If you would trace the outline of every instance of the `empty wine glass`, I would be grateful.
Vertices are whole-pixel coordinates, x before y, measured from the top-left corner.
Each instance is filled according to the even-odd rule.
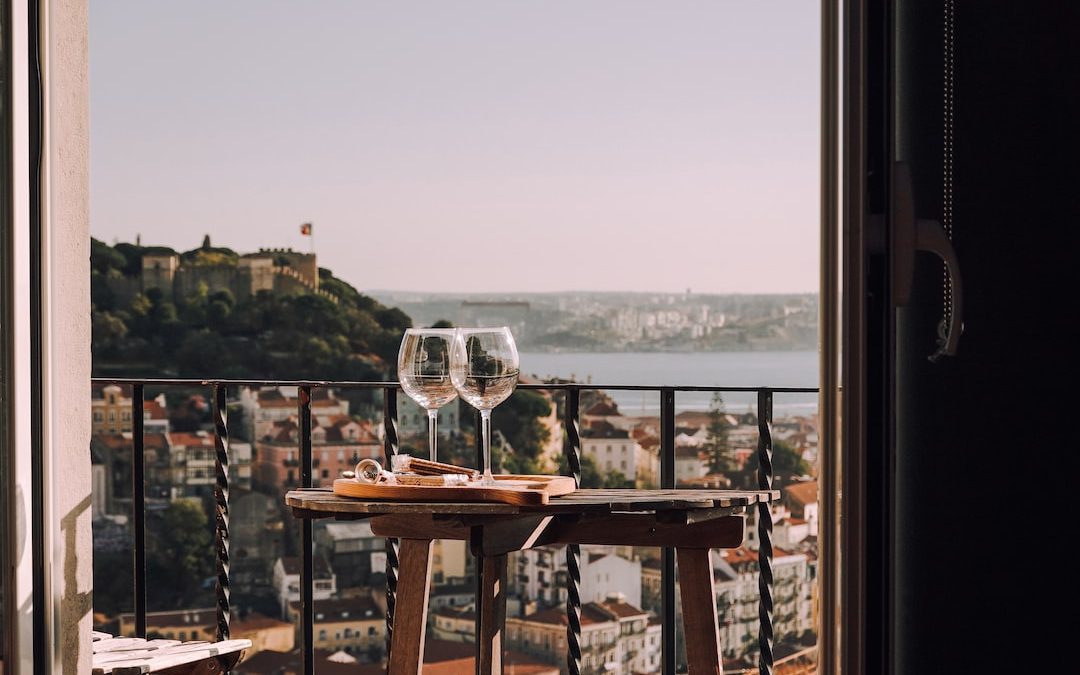
[[[508,327],[494,328],[458,329],[454,344],[451,363],[451,374],[453,383],[462,398],[480,411],[482,420],[481,427],[484,466],[483,485],[493,485],[490,454],[491,430],[490,418],[492,409],[510,396],[516,386],[519,374],[519,358],[515,342]]]
[[[398,358],[398,373],[402,390],[421,407],[427,410],[428,415],[430,459],[437,462],[437,437],[438,409],[454,400],[458,395],[451,378],[451,354],[456,333],[454,329],[407,329],[401,343]]]

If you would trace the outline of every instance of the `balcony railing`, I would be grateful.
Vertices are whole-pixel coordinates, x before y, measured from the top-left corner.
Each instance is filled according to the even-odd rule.
[[[144,429],[142,410],[146,387],[206,387],[211,393],[215,451],[215,484],[216,620],[218,641],[230,638],[229,477],[227,395],[229,388],[297,387],[298,397],[300,487],[313,487],[311,391],[322,388],[381,391],[383,398],[383,441],[386,464],[398,453],[397,397],[400,387],[398,382],[233,380],[216,379],[93,378],[92,383],[132,387],[133,452],[132,473],[133,581],[136,637],[146,637],[145,482]],[[570,383],[519,383],[519,389],[563,392],[565,399],[563,409],[563,451],[570,474],[579,482],[581,469],[580,400],[581,391],[630,391],[658,393],[660,402],[660,489],[675,489],[676,393],[755,393],[758,428],[758,489],[772,489],[772,419],[774,394],[818,393],[815,387],[724,387],[696,386],[610,385]],[[759,550],[759,675],[771,675],[773,667],[772,522],[769,503],[757,504],[757,534]],[[314,675],[314,616],[312,519],[300,519],[302,551],[301,636],[305,675]],[[567,579],[567,672],[576,675],[582,671],[580,572],[580,546],[566,545]],[[676,673],[676,586],[674,549],[664,548],[661,560],[662,669],[668,675]],[[389,657],[398,579],[398,541],[386,540],[386,644]],[[477,433],[476,466],[483,469],[483,454]],[[476,583],[477,597],[482,586],[479,563]],[[482,426],[477,412],[476,429]]]

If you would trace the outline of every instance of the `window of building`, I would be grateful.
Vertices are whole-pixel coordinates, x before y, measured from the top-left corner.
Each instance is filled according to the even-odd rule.
[[[319,641],[323,641],[327,640],[327,632],[325,629],[319,631]]]

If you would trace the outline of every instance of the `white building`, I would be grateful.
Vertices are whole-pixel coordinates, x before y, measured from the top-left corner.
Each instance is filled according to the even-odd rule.
[[[401,394],[398,398],[398,432],[400,437],[415,436],[427,437],[428,431],[428,412],[419,406],[407,395]],[[456,400],[452,403],[439,408],[437,418],[437,433],[444,438],[460,432],[459,407]]]
[[[816,480],[790,484],[783,489],[783,501],[794,517],[799,518],[807,522],[809,536],[818,536],[818,484]]]
[[[428,622],[432,638],[454,642],[475,643],[475,625],[476,615],[472,609],[458,609],[451,607],[444,607],[432,611]]]
[[[716,603],[720,624],[721,642],[725,657],[736,658],[746,656],[755,649],[759,633],[758,553],[747,548],[741,548],[713,552]],[[774,603],[773,622],[775,635],[793,638],[814,629],[813,604],[814,570],[807,555],[802,553],[792,553],[774,546],[773,571],[774,575],[773,594]]]
[[[636,480],[638,467],[637,463],[640,450],[636,440],[626,431],[608,427],[600,428],[583,429],[581,433],[581,449],[583,454],[592,458],[601,474],[616,471],[631,481]]]
[[[708,474],[708,461],[703,457],[700,449],[692,446],[676,446],[675,451],[675,475],[676,483],[700,478]]]
[[[629,558],[628,551],[616,551],[616,547],[604,546],[582,546],[579,568],[581,573],[579,591],[582,602],[600,602],[613,597],[618,597],[637,607],[641,607],[641,561]],[[540,607],[552,607],[566,603],[566,548],[549,546],[510,553],[508,564],[508,588],[525,603],[535,603]]]
[[[273,584],[281,609],[281,618],[289,619],[289,607],[291,602],[299,602],[301,598],[301,559],[297,557],[282,557],[275,562],[273,570]],[[337,593],[336,577],[325,559],[321,557],[314,557],[313,562],[313,598],[316,601],[331,599]]]
[[[662,626],[641,609],[624,602],[613,600],[600,603],[592,602],[583,604],[581,610],[582,673],[609,673],[615,675],[631,675],[637,673],[655,673],[660,671]],[[512,617],[506,620],[507,643],[510,648],[549,663],[561,665],[565,659],[566,645],[566,616],[564,608],[550,608],[520,618]]]

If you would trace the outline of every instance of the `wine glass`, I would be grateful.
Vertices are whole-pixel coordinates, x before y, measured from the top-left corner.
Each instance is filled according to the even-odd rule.
[[[510,396],[517,384],[519,373],[519,358],[515,342],[508,327],[458,329],[451,358],[451,378],[461,398],[480,411],[481,417],[484,469],[482,484],[492,486],[495,482],[492,475],[490,455],[491,429],[490,417],[492,409]]]
[[[430,459],[437,462],[437,437],[438,409],[454,400],[458,395],[451,378],[451,354],[455,337],[455,329],[411,329],[406,330],[401,343],[398,358],[398,373],[402,390],[421,407],[427,410],[428,415]]]

